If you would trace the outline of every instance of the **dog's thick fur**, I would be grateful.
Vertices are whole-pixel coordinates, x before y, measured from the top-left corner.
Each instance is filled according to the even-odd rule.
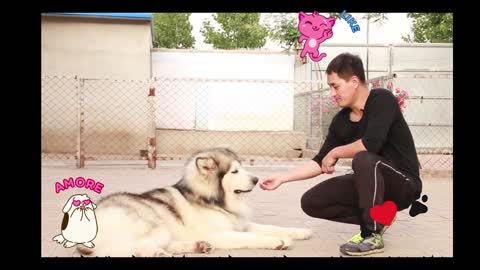
[[[78,244],[77,250],[83,255],[93,256],[130,257],[170,256],[177,254],[209,252],[213,249],[239,249],[243,248],[268,249],[287,249],[291,244],[293,239],[309,239],[311,230],[298,228],[287,228],[270,225],[262,225],[249,222],[249,209],[244,200],[244,194],[252,190],[259,180],[241,167],[239,156],[227,148],[211,148],[196,153],[190,157],[186,164],[183,178],[173,186],[151,190],[141,194],[125,193],[118,193],[107,196],[98,202],[96,211],[98,226],[98,231],[94,248],[88,248]]]

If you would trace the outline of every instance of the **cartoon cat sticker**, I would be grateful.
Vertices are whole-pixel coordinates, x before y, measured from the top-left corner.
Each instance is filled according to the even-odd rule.
[[[303,12],[299,12],[299,21],[298,28],[301,34],[298,40],[299,44],[305,41],[304,46],[300,54],[300,57],[303,58],[308,54],[311,60],[317,62],[328,55],[324,53],[319,54],[319,48],[320,44],[333,36],[332,28],[335,23],[335,18],[331,17],[328,18],[321,15],[315,11],[309,15]]]
[[[61,227],[61,234],[55,236],[52,240],[60,244],[65,243],[62,245],[66,248],[72,247],[78,244],[82,244],[87,247],[91,248],[95,247],[92,241],[96,236],[98,230],[96,218],[94,210],[96,206],[86,194],[81,195],[77,194],[70,197],[63,209],[64,216]]]

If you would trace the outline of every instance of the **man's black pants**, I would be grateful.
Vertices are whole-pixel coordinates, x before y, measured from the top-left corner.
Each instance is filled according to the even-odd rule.
[[[417,184],[416,180],[395,168],[380,156],[369,152],[364,151],[356,154],[353,159],[352,164],[353,174],[348,174],[328,179],[318,184],[306,192],[301,199],[301,207],[306,214],[313,217],[339,222],[361,225],[362,235],[367,235],[372,232],[378,233],[383,227],[383,225],[373,220],[370,215],[370,209],[375,205],[380,205],[387,201],[393,201],[397,206],[397,212],[409,207],[419,196]]]

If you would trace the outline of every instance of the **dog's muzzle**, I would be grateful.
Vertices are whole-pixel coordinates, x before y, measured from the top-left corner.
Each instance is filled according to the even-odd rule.
[[[234,193],[238,194],[243,193],[247,193],[252,191],[253,189],[254,188],[247,190],[242,190],[238,189],[234,190]],[[258,177],[251,177],[251,182],[252,180],[253,187],[257,184],[259,180]]]

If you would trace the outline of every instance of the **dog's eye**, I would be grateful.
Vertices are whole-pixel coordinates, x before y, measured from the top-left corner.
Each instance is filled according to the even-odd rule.
[[[235,170],[230,173],[236,174],[234,173],[238,173],[238,170]]]

